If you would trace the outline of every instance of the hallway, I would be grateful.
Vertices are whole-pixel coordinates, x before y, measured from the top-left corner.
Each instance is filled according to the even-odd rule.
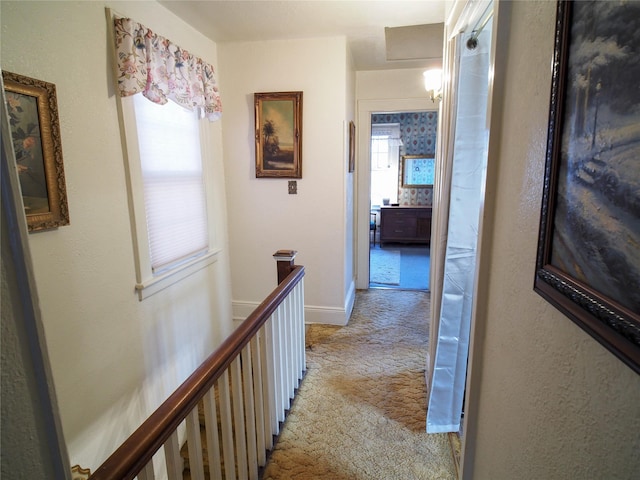
[[[348,326],[308,325],[307,330],[307,371],[281,433],[262,476],[265,480],[330,478],[334,480],[407,479],[443,480],[455,478],[455,468],[448,436],[444,434],[429,435],[425,433],[426,410],[426,391],[424,367],[427,350],[430,300],[427,292],[372,289],[358,292],[353,314]]]

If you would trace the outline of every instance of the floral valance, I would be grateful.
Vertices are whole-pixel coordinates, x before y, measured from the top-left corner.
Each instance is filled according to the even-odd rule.
[[[141,92],[147,98],[156,104],[166,104],[169,99],[191,110],[197,107],[211,122],[221,117],[222,108],[213,66],[176,45],[167,39],[154,33],[148,28],[128,18],[114,17],[116,55],[117,59],[117,79],[120,95],[124,97]]]

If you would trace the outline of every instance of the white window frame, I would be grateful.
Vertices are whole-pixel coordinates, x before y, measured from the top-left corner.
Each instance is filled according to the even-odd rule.
[[[209,246],[207,251],[194,258],[173,266],[154,275],[152,268],[145,210],[143,180],[133,97],[119,98],[121,125],[128,189],[136,273],[135,289],[141,301],[217,261],[217,256],[221,250],[218,244],[212,214],[214,207],[212,200],[213,196],[209,190],[212,159],[211,138],[209,121],[204,119],[199,122],[203,182],[205,186],[205,195],[209,240]]]
[[[387,170],[390,165],[390,149],[389,136],[383,136],[373,135],[371,138],[371,145],[372,167],[371,166],[372,171],[383,170]]]
[[[397,163],[400,151],[400,124],[394,123],[392,124],[373,124],[371,135],[371,155],[372,159],[371,166],[371,170],[386,170],[390,167],[392,163]],[[386,144],[386,155],[384,149],[378,147]]]

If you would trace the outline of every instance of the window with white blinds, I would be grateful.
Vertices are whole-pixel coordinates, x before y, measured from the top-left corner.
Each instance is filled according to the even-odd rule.
[[[164,105],[152,103],[141,95],[134,95],[134,104],[144,195],[144,200],[151,267],[154,274],[165,272],[174,266],[206,252],[209,246],[205,188],[203,179],[202,158],[200,146],[199,121],[195,112],[191,112],[171,101]]]
[[[212,234],[206,177],[207,160],[211,154],[207,146],[209,142],[207,135],[210,122],[199,118],[197,114],[171,101],[164,105],[155,104],[139,94],[121,98],[123,132],[126,140],[127,168],[136,260],[136,290],[141,300],[186,277],[196,271],[214,262],[220,249],[212,247]]]

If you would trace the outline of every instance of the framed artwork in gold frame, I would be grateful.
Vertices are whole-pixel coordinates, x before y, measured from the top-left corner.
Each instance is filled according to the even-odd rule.
[[[349,123],[349,158],[348,171],[349,173],[354,172],[355,168],[355,124],[352,120]]]
[[[254,93],[255,115],[255,161],[257,178],[302,178],[302,105],[303,91],[291,92]]]
[[[403,155],[401,159],[402,166],[401,183],[402,188],[421,188],[432,187],[435,179],[435,157],[432,153],[427,155]]]
[[[2,71],[4,90],[11,134],[29,232],[51,229],[70,224],[68,210],[55,84],[50,83],[10,72]]]

